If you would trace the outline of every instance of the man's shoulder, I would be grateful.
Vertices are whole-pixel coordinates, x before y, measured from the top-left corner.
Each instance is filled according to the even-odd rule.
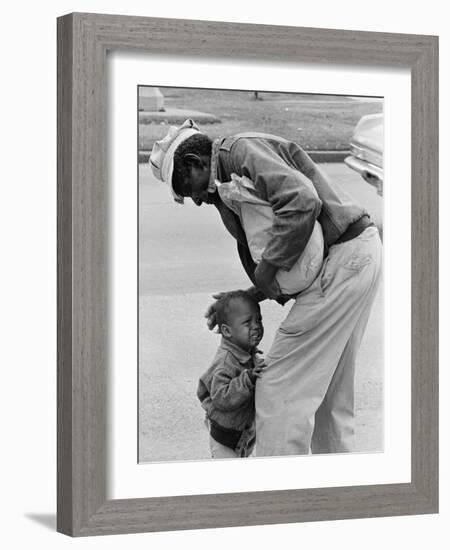
[[[289,143],[287,139],[274,135],[265,133],[257,132],[242,132],[228,137],[222,138],[220,145],[220,150],[230,151],[237,144],[238,144],[244,147],[248,144],[257,140],[264,142]]]

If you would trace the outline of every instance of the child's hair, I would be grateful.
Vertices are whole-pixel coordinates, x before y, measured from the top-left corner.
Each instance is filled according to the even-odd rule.
[[[181,143],[175,151],[173,161],[172,187],[177,194],[182,195],[182,185],[186,177],[190,175],[191,166],[194,166],[194,161],[188,158],[186,160],[185,156],[190,154],[210,156],[212,148],[212,141],[207,135],[200,133],[196,133]]]
[[[230,310],[230,305],[232,301],[237,300],[243,300],[250,304],[255,305],[259,310],[259,304],[247,291],[243,290],[237,290],[235,291],[227,292],[224,296],[217,301],[215,307],[216,317],[216,321],[219,332],[221,332],[221,328],[222,324],[228,324],[229,319],[228,317]]]

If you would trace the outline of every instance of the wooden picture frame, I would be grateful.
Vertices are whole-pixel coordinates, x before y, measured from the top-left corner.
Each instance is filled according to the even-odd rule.
[[[438,37],[426,36],[152,18],[75,13],[58,18],[58,480],[57,531],[75,536],[220,527],[431,513],[438,512]],[[108,249],[108,191],[106,167],[106,53],[111,50],[131,50],[153,54],[208,56],[287,61],[302,61],[404,67],[411,69],[412,117],[412,209],[411,246],[412,259],[411,370],[411,483],[115,500],[107,500],[106,391],[108,355],[108,298],[106,289]]]

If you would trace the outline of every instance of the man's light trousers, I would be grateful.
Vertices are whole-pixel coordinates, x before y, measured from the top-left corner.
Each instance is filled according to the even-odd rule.
[[[382,259],[382,246],[376,227],[369,227],[357,237],[344,243],[331,246],[320,273],[311,286],[297,297],[286,318],[277,330],[273,344],[266,358],[267,367],[256,385],[256,456],[276,456],[298,454],[344,452],[353,450],[354,418],[354,385],[356,356],[365,330],[380,278]]]

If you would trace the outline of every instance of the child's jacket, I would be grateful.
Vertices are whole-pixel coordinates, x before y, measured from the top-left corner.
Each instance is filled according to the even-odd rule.
[[[254,356],[232,343],[223,338],[211,365],[199,380],[197,395],[210,421],[224,428],[238,431],[242,431],[251,427],[254,421],[255,409],[254,397],[255,387],[248,373],[259,361]]]

